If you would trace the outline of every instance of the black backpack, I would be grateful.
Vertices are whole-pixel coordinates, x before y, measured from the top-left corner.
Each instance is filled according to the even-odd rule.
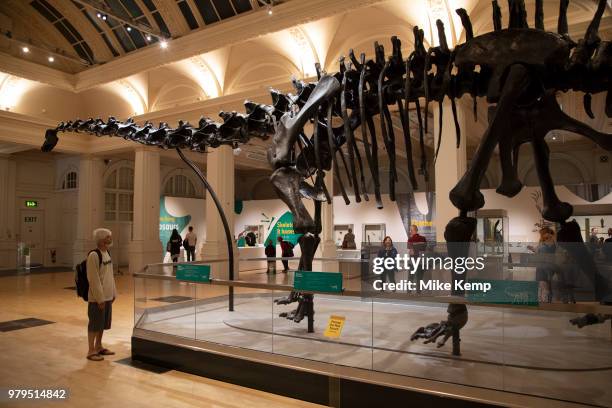
[[[89,282],[87,276],[87,258],[75,266],[75,280],[77,296],[83,298],[84,301],[88,301]],[[91,252],[96,252],[99,258],[99,266],[103,265],[102,264],[102,255],[100,250],[96,248],[88,253],[88,257]]]

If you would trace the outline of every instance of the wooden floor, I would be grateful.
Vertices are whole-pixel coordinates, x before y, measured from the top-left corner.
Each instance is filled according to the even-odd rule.
[[[64,402],[33,403],[29,402],[8,402],[0,395],[0,406],[103,407],[238,407],[308,407],[317,405],[175,371],[170,371],[160,374],[116,362],[130,356],[130,340],[133,323],[133,290],[131,277],[118,277],[118,298],[114,305],[112,330],[105,332],[104,345],[118,353],[102,362],[86,361],[87,341],[87,326],[86,303],[76,298],[75,291],[63,288],[74,285],[72,273],[63,272],[24,276],[0,277],[0,322],[26,318],[36,318],[56,322],[51,324],[0,333],[0,389],[13,388],[68,388],[70,397]]]

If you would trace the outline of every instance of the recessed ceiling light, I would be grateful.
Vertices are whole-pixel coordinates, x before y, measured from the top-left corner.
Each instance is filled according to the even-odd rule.
[[[107,16],[106,15],[102,15],[102,18],[105,22],[107,20]]]
[[[126,29],[128,32],[131,32],[132,28],[129,26],[127,26]]]
[[[148,35],[147,33],[146,38],[147,41],[151,41],[152,39],[151,35]]]
[[[49,56],[48,59],[48,60],[50,63],[54,62],[54,58],[53,56]]]
[[[30,50],[27,46],[23,46],[25,47],[22,47],[22,52],[25,53],[29,53],[30,51]]]
[[[96,15],[98,18],[102,18],[102,14],[101,13],[97,13]]]
[[[161,48],[166,49],[168,46],[168,42],[165,40],[161,40],[160,43]]]

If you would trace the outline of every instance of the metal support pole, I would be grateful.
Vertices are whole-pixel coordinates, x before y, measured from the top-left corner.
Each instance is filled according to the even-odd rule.
[[[176,148],[177,151],[180,157],[196,174],[200,179],[213,200],[218,211],[224,228],[227,243],[229,266],[229,280],[234,280],[234,257],[232,241],[233,240],[227,219],[220,202],[216,194],[198,167],[184,155],[180,148]],[[234,290],[233,286],[229,286],[229,311],[234,311]]]

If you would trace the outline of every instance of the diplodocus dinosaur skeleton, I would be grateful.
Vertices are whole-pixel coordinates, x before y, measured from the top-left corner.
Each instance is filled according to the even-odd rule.
[[[529,28],[524,0],[509,0],[509,27],[503,29],[500,5],[492,0],[494,31],[475,37],[467,12],[463,9],[456,10],[464,27],[466,42],[449,49],[441,20],[436,22],[439,46],[425,49],[423,30],[414,27],[414,49],[405,60],[402,55],[400,39],[391,37],[392,53],[386,58],[383,46],[375,42],[373,60],[362,54],[358,58],[350,50],[348,61],[341,58],[339,73],[327,74],[317,66],[318,81],[311,84],[293,79],[295,94],[285,94],[272,90],[272,105],[245,102],[246,113],[221,112],[222,124],[203,117],[196,127],[181,121],[175,129],[163,122],[156,128],[149,122],[139,126],[131,119],[121,122],[112,117],[105,121],[93,118],[62,123],[57,128],[47,130],[42,150],[49,151],[56,145],[58,132],[81,132],[104,136],[117,136],[140,143],[167,148],[188,149],[200,152],[223,145],[239,146],[254,137],[265,139],[272,136],[268,159],[273,171],[270,179],[278,195],[294,214],[294,230],[301,235],[300,270],[312,270],[312,261],[320,239],[322,201],[331,204],[331,195],[325,184],[325,172],[333,168],[346,204],[350,203],[346,188],[340,178],[340,163],[344,164],[356,202],[369,199],[365,187],[365,166],[357,143],[362,143],[366,162],[374,184],[374,195],[378,208],[382,207],[378,155],[379,147],[374,116],[379,118],[380,132],[389,163],[389,192],[391,200],[395,200],[395,185],[398,181],[396,162],[396,139],[389,106],[396,105],[401,121],[411,187],[417,189],[408,116],[408,104],[415,104],[419,125],[420,169],[427,179],[424,134],[427,130],[429,105],[437,102],[440,113],[440,132],[436,156],[441,142],[443,101],[449,97],[454,120],[457,146],[462,142],[456,111],[456,99],[469,94],[473,99],[475,114],[477,97],[485,97],[490,105],[488,126],[467,171],[450,193],[450,200],[459,211],[459,216],[450,221],[444,230],[450,256],[465,256],[477,222],[466,213],[482,208],[485,201],[478,187],[495,149],[499,147],[502,181],[496,192],[511,197],[523,188],[517,176],[518,150],[524,142],[532,145],[544,203],[542,214],[545,219],[560,223],[559,240],[573,242],[583,242],[576,224],[565,222],[572,214],[572,206],[557,199],[549,169],[549,152],[544,137],[551,130],[559,129],[581,134],[607,150],[612,150],[612,138],[564,114],[555,97],[555,92],[571,90],[585,92],[584,108],[591,117],[591,94],[607,91],[606,114],[612,117],[612,99],[610,92],[612,65],[612,45],[597,35],[607,0],[599,0],[597,9],[584,37],[577,42],[569,39],[567,19],[568,0],[561,0],[557,33],[544,31],[543,0],[535,1],[535,28]],[[412,339],[424,338],[441,346],[453,336],[453,354],[459,354],[459,331],[467,322],[467,307],[462,304],[449,304],[447,320],[416,331]],[[313,295],[295,292],[279,303],[299,302],[298,308],[286,316],[298,322],[306,316],[312,331]],[[595,265],[583,246],[577,244],[571,251],[585,271],[597,273]],[[596,297],[603,302],[607,293],[603,279],[596,279]],[[301,201],[305,197],[315,200],[314,219]],[[358,128],[363,136],[359,142],[353,134]],[[312,124],[312,135],[306,135],[306,124]],[[334,118],[339,118],[342,124],[334,127]],[[232,238],[226,225],[228,241]]]

